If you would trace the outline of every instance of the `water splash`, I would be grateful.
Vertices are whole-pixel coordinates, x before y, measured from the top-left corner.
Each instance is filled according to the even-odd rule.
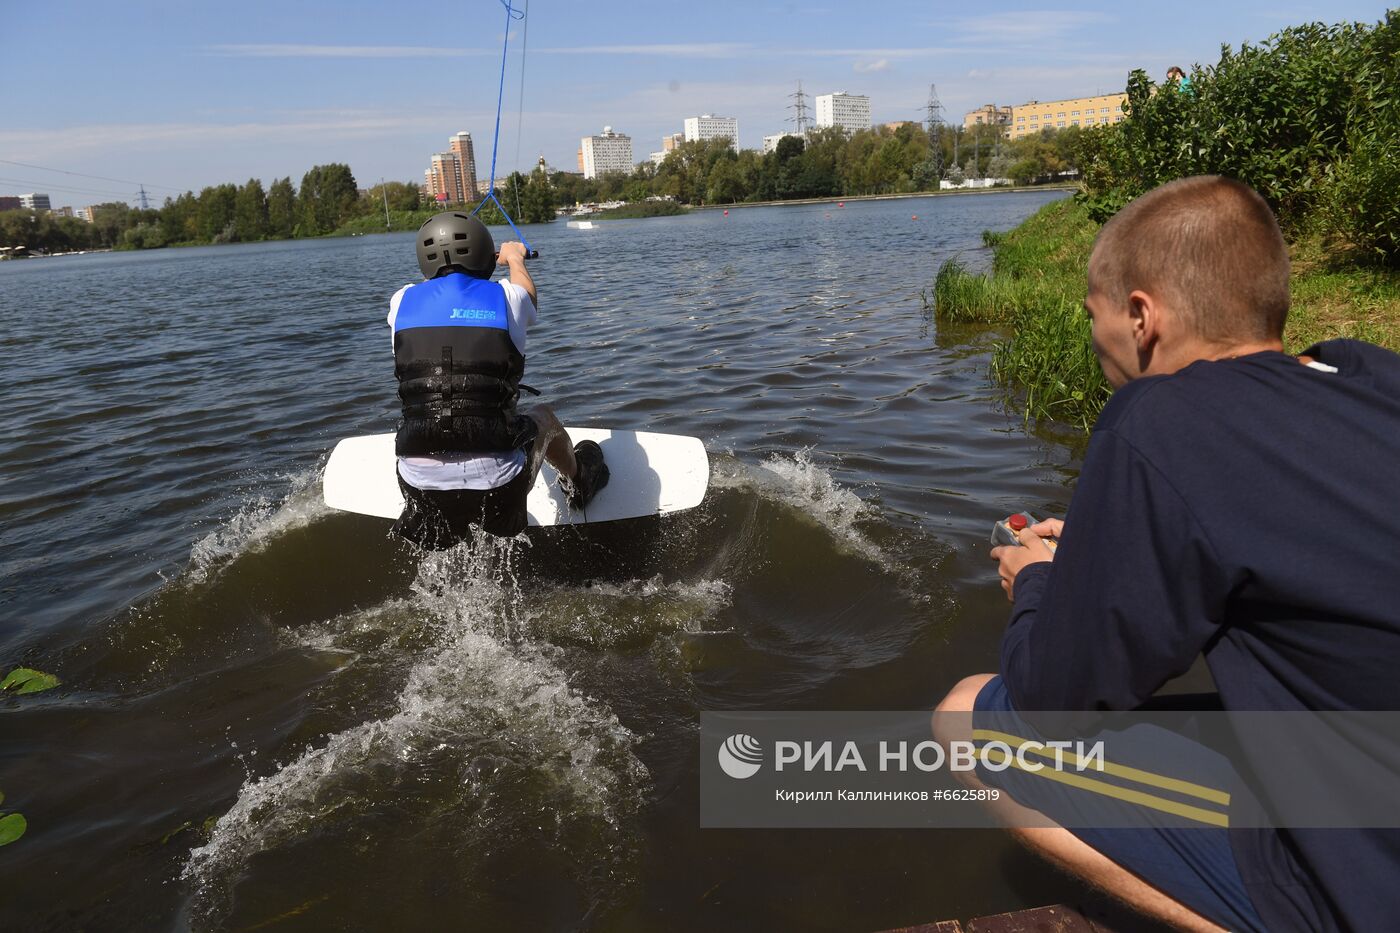
[[[634,580],[622,583],[595,583],[585,587],[555,587],[544,590],[532,604],[526,626],[532,637],[552,643],[579,645],[594,649],[633,647],[648,644],[659,635],[674,633],[698,633],[731,603],[732,587],[722,580],[678,581],[667,583],[658,575],[646,580]]]
[[[840,485],[829,471],[812,460],[810,447],[789,456],[774,453],[760,467],[729,458],[716,458],[710,483],[717,488],[748,489],[762,496],[783,503],[826,530],[841,548],[881,564],[889,564],[884,550],[860,530],[859,522],[875,518],[875,509],[866,503],[854,492]]]
[[[322,472],[317,468],[285,477],[290,487],[283,497],[276,501],[263,496],[247,504],[218,528],[195,543],[191,550],[190,564],[184,576],[186,584],[204,583],[211,574],[241,554],[259,550],[284,533],[305,526],[331,512],[323,503],[319,480]]]
[[[603,873],[615,886],[633,847],[629,835],[649,777],[633,752],[634,736],[607,710],[575,691],[550,657],[552,649],[524,638],[514,563],[520,542],[480,535],[477,540],[424,558],[409,600],[340,619],[304,633],[308,642],[323,650],[355,650],[366,632],[411,612],[420,628],[409,640],[426,639],[427,647],[412,655],[388,714],[334,733],[274,772],[245,781],[232,807],[215,824],[206,844],[191,851],[181,877],[193,883],[196,914],[213,919],[229,908],[233,885],[256,854],[290,846],[306,835],[345,823],[369,809],[400,808],[415,824],[457,819],[472,848],[487,853],[514,832],[515,813],[548,814],[555,847],[588,847],[576,859],[583,884]],[[408,790],[415,774],[454,774],[448,791],[436,790],[432,801]],[[496,795],[504,800],[500,808],[480,805]]]

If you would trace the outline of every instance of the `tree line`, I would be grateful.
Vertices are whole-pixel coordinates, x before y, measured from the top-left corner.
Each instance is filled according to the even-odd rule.
[[[304,174],[299,189],[289,177],[274,180],[266,189],[256,177],[241,185],[229,183],[207,187],[197,194],[189,192],[167,199],[160,207],[142,211],[120,201],[94,205],[92,222],[23,210],[0,212],[0,244],[50,252],[108,248],[155,248],[170,245],[193,245],[310,237],[330,234],[364,211],[382,210],[385,198],[394,210],[417,210],[421,193],[417,186],[394,181],[360,193],[349,165],[333,163],[314,167]]]
[[[965,178],[1006,178],[1020,185],[1053,180],[1076,170],[1081,130],[1077,127],[1046,131],[1016,140],[1005,139],[999,126],[976,126],[972,128],[937,126],[931,132],[915,122],[851,132],[836,128],[824,128],[782,138],[772,153],[732,149],[727,138],[687,142],[670,151],[659,165],[643,162],[631,174],[617,173],[590,180],[559,172],[550,178],[559,205],[615,200],[638,201],[657,196],[697,205],[863,195],[915,193],[938,189],[943,178],[960,184]]]
[[[1022,183],[1052,179],[1075,169],[1080,134],[1077,127],[1010,142],[994,127],[924,129],[912,123],[849,133],[834,127],[783,138],[774,152],[734,151],[724,139],[683,143],[658,166],[646,161],[633,171],[589,179],[567,172],[512,173],[494,194],[516,223],[552,222],[557,208],[606,201],[642,202],[659,197],[694,205],[936,190],[942,178],[1003,177]],[[433,212],[448,206],[474,210],[476,203],[446,205],[424,200],[419,185],[392,181],[360,191],[349,165],[333,163],[312,167],[295,187],[290,176],[274,180],[267,188],[255,177],[241,185],[226,183],[169,198],[158,208],[139,210],[119,201],[95,205],[92,223],[25,210],[0,212],[0,245],[54,252],[104,248],[145,249],[167,246],[228,243],[414,229]],[[488,201],[478,213],[487,224],[506,222],[496,204]]]

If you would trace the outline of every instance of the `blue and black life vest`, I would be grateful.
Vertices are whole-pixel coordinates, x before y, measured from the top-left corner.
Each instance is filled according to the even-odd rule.
[[[510,337],[507,299],[501,285],[456,272],[409,287],[402,295],[395,320],[393,343],[403,418],[395,439],[398,456],[427,456],[446,453],[481,453],[514,449],[522,440],[514,411],[525,360]]]

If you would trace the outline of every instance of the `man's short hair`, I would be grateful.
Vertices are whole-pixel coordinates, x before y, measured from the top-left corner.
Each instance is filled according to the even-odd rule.
[[[1117,305],[1126,306],[1129,293],[1138,289],[1158,297],[1201,339],[1223,343],[1280,339],[1290,304],[1288,250],[1274,215],[1262,197],[1249,186],[1221,176],[1197,176],[1171,181],[1137,198],[1108,221],[1098,235],[1089,265],[1095,287]]]

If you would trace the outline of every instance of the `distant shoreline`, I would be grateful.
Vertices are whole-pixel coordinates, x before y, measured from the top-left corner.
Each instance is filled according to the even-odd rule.
[[[727,204],[688,205],[691,210],[700,211],[741,208],[797,205],[834,204],[846,202],[891,200],[910,198],[926,198],[965,195],[980,195],[1059,190],[1071,191],[1079,189],[1078,182],[1041,185],[1007,186],[988,188],[933,191],[870,195],[832,196],[817,198],[774,200],[754,202],[738,202]]]

